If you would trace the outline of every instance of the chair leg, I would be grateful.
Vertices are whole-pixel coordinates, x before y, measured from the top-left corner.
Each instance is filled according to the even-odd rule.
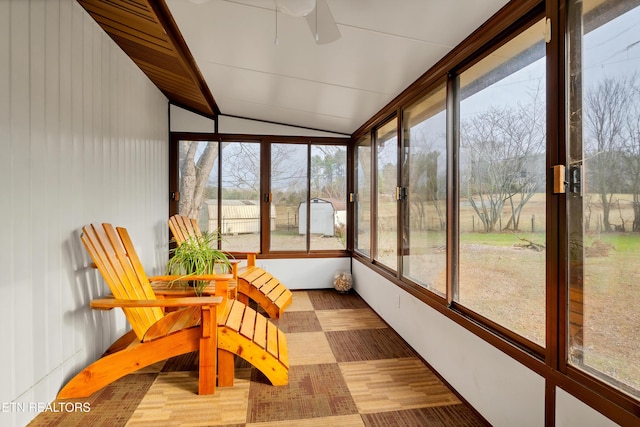
[[[78,398],[87,397],[122,377],[145,367],[166,359],[198,350],[198,345],[201,334],[200,328],[195,327],[184,330],[153,341],[135,344],[117,352],[103,357],[90,365],[72,378],[58,394],[58,399]]]
[[[229,387],[234,385],[234,370],[235,358],[234,354],[226,350],[218,349],[218,386],[223,387]]]
[[[199,378],[198,395],[215,394],[216,385],[217,357],[217,325],[216,306],[211,307],[202,307],[201,332],[199,351]]]

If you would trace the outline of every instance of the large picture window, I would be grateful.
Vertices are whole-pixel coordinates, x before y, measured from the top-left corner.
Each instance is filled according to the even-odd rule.
[[[217,141],[182,140],[178,141],[178,177],[179,183],[178,214],[197,219],[202,231],[213,232],[219,229],[217,217],[218,213],[217,203],[219,183],[218,168],[219,145]]]
[[[227,251],[250,252],[260,252],[260,226],[261,222],[260,207],[260,144],[253,142],[233,142],[222,142],[221,163],[221,207],[222,215],[220,225],[223,237],[222,242],[222,248]],[[217,197],[215,201],[213,208],[217,210]],[[217,214],[211,218],[217,220]]]
[[[398,269],[398,191],[398,152],[397,119],[394,118],[376,130],[375,135],[376,148],[376,207],[374,214],[377,227],[375,259],[384,265],[394,270]]]
[[[403,219],[402,250],[403,262],[403,275],[421,285],[443,296],[446,292],[446,229],[447,163],[446,122],[446,94],[445,85],[441,85],[432,92],[403,111],[403,188],[406,189]]]
[[[270,249],[274,251],[292,250],[297,251],[306,251],[307,246],[306,237],[306,224],[300,221],[302,215],[306,215],[306,202],[308,198],[308,176],[307,172],[308,156],[308,146],[304,144],[293,144],[275,143],[270,145],[271,155],[270,168],[271,190],[271,209],[275,211],[275,227],[271,229]],[[304,208],[304,214],[300,213]]]
[[[640,242],[640,61],[637,26],[640,21],[640,7],[636,1],[584,1],[570,1],[570,94],[568,162],[573,184],[568,196],[569,240],[569,281],[568,328],[569,334],[568,363],[636,397],[640,396],[640,335],[636,332],[639,324]]]
[[[310,250],[346,250],[347,200],[347,174],[346,147],[327,145],[311,145],[310,184],[311,191],[309,212],[310,222]],[[301,209],[302,214],[306,216],[306,209]]]
[[[366,135],[359,140],[356,144],[355,151],[355,177],[356,185],[354,198],[355,212],[355,250],[366,255],[371,255],[371,171],[372,153],[370,136]]]
[[[544,22],[539,21],[459,75],[459,102],[460,125],[459,156],[459,232],[458,303],[543,347],[545,343],[545,277],[546,213],[545,64]]]
[[[174,166],[170,189],[174,201],[170,208],[171,212],[197,219],[200,229],[207,232],[220,232],[221,238],[219,244],[223,250],[231,252],[275,252],[282,253],[305,252],[325,252],[324,256],[339,253],[343,256],[347,246],[347,144],[333,138],[289,138],[290,142],[272,141],[272,138],[256,136],[253,140],[241,140],[232,135],[174,134],[172,146],[177,160]]]

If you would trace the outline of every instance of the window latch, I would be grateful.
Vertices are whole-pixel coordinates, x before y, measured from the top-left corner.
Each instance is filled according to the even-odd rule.
[[[576,164],[569,167],[569,190],[571,193],[580,194],[582,193],[582,164]]]
[[[553,193],[558,194],[567,193],[567,186],[570,193],[577,194],[581,194],[582,188],[582,164],[576,164],[571,166],[570,165],[568,173],[564,165],[557,165],[553,166]]]
[[[408,199],[408,188],[406,187],[396,187],[396,199],[397,201],[406,200]]]

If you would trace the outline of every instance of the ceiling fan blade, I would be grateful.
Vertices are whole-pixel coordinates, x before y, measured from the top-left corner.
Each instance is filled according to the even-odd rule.
[[[341,36],[340,32],[328,6],[325,0],[317,0],[316,10],[310,13],[305,17],[309,26],[310,30],[316,41],[317,44],[326,44],[338,40]],[[316,29],[316,22],[317,24],[317,32]]]

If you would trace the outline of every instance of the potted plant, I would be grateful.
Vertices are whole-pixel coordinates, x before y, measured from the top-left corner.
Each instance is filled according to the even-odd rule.
[[[200,235],[190,237],[174,248],[170,250],[171,257],[167,265],[167,274],[176,275],[181,277],[175,281],[184,281],[187,286],[193,286],[197,295],[201,295],[204,288],[208,285],[209,281],[203,280],[199,280],[189,281],[189,276],[221,274],[230,272],[231,266],[227,254],[217,248],[217,244],[221,237],[219,232],[210,233],[204,232]]]

